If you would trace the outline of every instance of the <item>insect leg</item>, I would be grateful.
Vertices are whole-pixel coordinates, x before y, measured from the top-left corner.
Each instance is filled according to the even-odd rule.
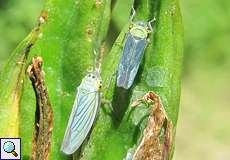
[[[156,20],[155,16],[153,19],[148,22],[148,26],[151,32],[153,31],[152,23],[156,21]]]
[[[114,112],[112,105],[112,102],[109,100],[103,98],[102,100],[101,98],[101,103],[104,104],[108,105],[108,107],[112,114],[112,112]]]
[[[109,78],[108,85],[107,83],[106,90],[108,91],[111,85],[113,79],[117,72],[116,70],[113,74],[112,72],[112,74]]]
[[[117,40],[116,40],[114,44],[120,48],[121,48],[125,47],[123,46],[125,39],[126,41],[127,34],[127,32],[121,39]]]

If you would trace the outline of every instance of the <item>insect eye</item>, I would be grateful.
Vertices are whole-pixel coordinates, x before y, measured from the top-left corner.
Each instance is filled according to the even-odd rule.
[[[129,29],[133,28],[133,24],[132,23],[129,27]]]
[[[89,74],[88,77],[91,77],[91,74]]]
[[[149,28],[145,29],[147,30],[147,33],[151,33],[152,32]]]
[[[92,78],[94,79],[95,77],[93,74]]]

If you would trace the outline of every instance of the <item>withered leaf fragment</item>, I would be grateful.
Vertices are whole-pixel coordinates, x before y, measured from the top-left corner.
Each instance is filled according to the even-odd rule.
[[[172,147],[172,142],[173,126],[172,122],[168,117],[166,113],[160,98],[156,93],[152,92],[149,92],[141,98],[136,101],[133,102],[132,106],[137,106],[141,103],[143,103],[143,102],[151,107],[149,120],[146,128],[145,128],[143,137],[133,156],[132,160],[167,160],[169,159]],[[162,143],[162,138],[160,137],[163,137],[163,141]],[[162,136],[162,132],[163,132],[163,136]]]
[[[35,57],[37,58],[33,58],[33,60],[32,64],[28,67],[27,71],[30,79],[32,82],[36,97],[36,103],[35,124],[35,129],[33,138],[32,149],[32,160],[48,160],[51,146],[51,140],[53,125],[53,113],[51,105],[48,94],[47,88],[45,84],[44,75],[44,73],[42,69],[42,65],[43,61],[41,57]]]

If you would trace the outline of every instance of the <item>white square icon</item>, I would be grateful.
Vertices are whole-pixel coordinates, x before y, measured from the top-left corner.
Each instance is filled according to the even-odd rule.
[[[0,156],[0,160],[20,160],[21,158],[21,139],[19,138],[0,138],[1,152]]]

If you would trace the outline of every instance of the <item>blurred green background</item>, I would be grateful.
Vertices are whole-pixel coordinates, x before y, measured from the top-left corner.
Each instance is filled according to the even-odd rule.
[[[181,0],[181,7],[183,18],[185,34],[184,67],[182,90],[180,114],[178,122],[176,142],[176,147],[174,160],[201,160],[205,159],[212,160],[226,160],[230,159],[230,122],[229,118],[230,110],[229,102],[230,96],[230,10],[230,0],[205,0],[201,1],[185,0]],[[34,1],[30,0],[0,0],[0,63],[0,71],[10,54],[16,46],[31,30],[35,25],[41,9],[44,0],[38,0]]]

